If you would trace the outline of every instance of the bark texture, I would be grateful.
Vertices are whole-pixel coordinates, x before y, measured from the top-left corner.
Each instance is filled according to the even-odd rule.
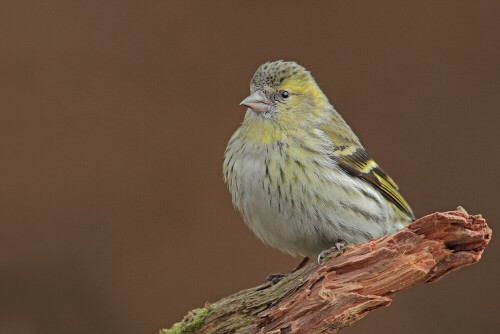
[[[491,232],[481,215],[470,216],[460,207],[457,211],[436,213],[420,218],[404,229],[393,235],[387,236],[362,244],[347,247],[323,261],[321,265],[311,264],[273,286],[263,285],[238,292],[204,308],[192,311],[182,322],[175,324],[170,330],[162,330],[163,333],[266,333],[270,334],[287,333],[334,333],[360,319],[373,310],[390,305],[393,295],[397,292],[419,284],[433,282],[452,271],[479,261],[482,253],[491,238]]]

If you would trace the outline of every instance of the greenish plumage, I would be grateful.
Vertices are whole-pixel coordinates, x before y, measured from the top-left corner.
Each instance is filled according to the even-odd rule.
[[[250,229],[264,242],[285,252],[313,257],[322,251],[331,247],[337,242],[358,243],[396,231],[413,220],[412,210],[400,194],[395,183],[366,152],[357,137],[330,103],[307,70],[294,62],[275,61],[264,64],[257,70],[250,84],[251,95],[241,103],[248,107],[243,123],[230,140],[225,153],[223,167],[224,179],[232,196],[233,203],[240,212]]]

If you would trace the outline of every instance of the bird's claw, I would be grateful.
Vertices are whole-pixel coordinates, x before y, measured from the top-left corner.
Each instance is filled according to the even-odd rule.
[[[268,275],[265,279],[266,282],[270,282],[272,286],[276,284],[283,279],[290,275],[291,274],[285,274],[275,273],[277,274],[272,274]]]
[[[319,265],[324,258],[330,254],[341,250],[341,249],[347,245],[347,244],[348,243],[343,240],[338,240],[332,248],[325,250],[320,253],[319,254],[317,258],[317,264]]]

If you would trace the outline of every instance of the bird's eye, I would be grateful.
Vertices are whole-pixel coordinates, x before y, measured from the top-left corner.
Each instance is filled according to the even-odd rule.
[[[284,98],[288,98],[289,96],[289,92],[287,91],[283,91],[281,94],[282,97]]]

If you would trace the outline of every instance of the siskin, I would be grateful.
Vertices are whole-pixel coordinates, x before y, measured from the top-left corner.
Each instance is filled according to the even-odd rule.
[[[306,258],[300,263],[304,265],[308,258],[318,257],[318,262],[332,246],[338,248],[346,244],[364,243],[371,239],[395,232],[410,223],[414,218],[411,208],[398,191],[398,186],[365,151],[358,138],[330,103],[309,72],[297,63],[279,60],[261,65],[253,76],[250,85],[250,95],[241,102],[247,109],[243,122],[230,139],[224,155],[223,170],[224,180],[232,196],[232,202],[254,234],[266,244],[292,255],[300,254]]]

